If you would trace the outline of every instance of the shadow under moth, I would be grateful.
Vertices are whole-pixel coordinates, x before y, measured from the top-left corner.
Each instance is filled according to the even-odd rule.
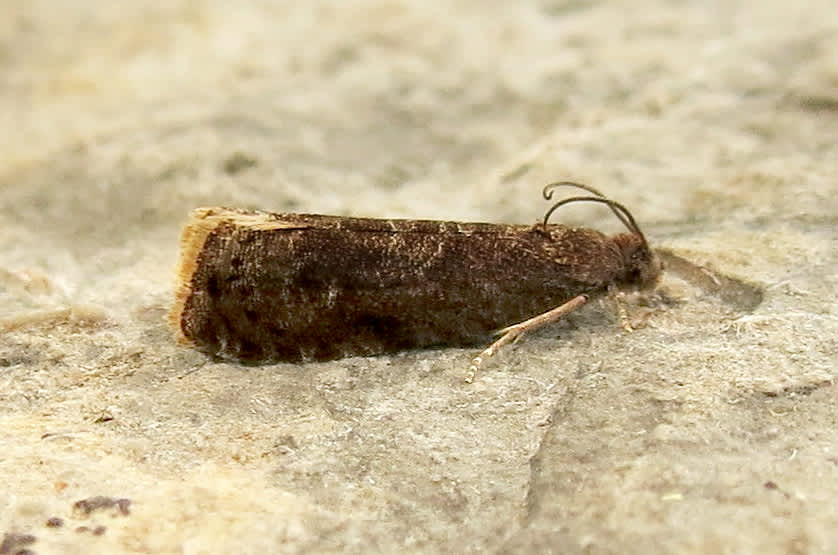
[[[558,186],[576,187],[590,194],[557,201],[536,225],[512,225],[416,220],[396,220],[274,213],[214,207],[195,209],[182,234],[176,300],[168,318],[178,339],[216,357],[249,363],[298,362],[380,354],[437,345],[456,346],[485,345],[495,335],[500,337],[472,361],[466,380],[470,383],[485,360],[521,334],[552,322],[608,291],[654,288],[662,268],[628,209],[589,186],[563,181],[543,188],[548,201]],[[594,230],[547,223],[552,212],[574,201],[606,204],[629,231],[611,236]]]

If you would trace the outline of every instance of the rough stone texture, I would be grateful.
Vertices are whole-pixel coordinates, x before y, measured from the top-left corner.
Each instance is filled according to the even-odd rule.
[[[377,1],[115,3],[90,1],[6,3],[0,22],[0,530],[14,546],[42,553],[581,552],[604,553],[835,553],[838,547],[838,404],[834,383],[838,358],[838,233],[838,21],[832,0],[747,2],[587,1],[477,2]],[[630,206],[651,242],[717,273],[668,274],[662,286],[677,303],[653,309],[646,327],[625,336],[608,307],[596,304],[504,352],[468,387],[461,382],[474,350],[442,349],[314,364],[253,367],[214,363],[174,344],[163,320],[171,299],[178,234],[189,210],[204,204],[377,217],[407,217],[530,223],[543,214],[540,186],[558,178],[588,182]],[[581,207],[563,210],[558,219],[614,231],[618,226],[606,209]],[[98,496],[131,500],[130,511],[74,512],[75,501]]]

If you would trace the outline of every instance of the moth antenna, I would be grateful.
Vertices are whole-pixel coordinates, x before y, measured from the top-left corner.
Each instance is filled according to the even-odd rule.
[[[584,184],[568,181],[563,181],[559,182],[554,182],[547,185],[543,188],[543,195],[546,200],[552,200],[553,190],[559,187],[566,186],[573,187],[584,190],[600,197],[606,198],[604,194],[592,187]]]
[[[591,193],[603,198],[607,198],[604,194],[591,186],[575,182],[567,181],[561,181],[548,184],[543,188],[543,195],[546,200],[551,200],[553,195],[553,190],[559,187],[564,186],[574,187]],[[627,227],[631,228],[629,221],[617,210],[612,206],[608,206],[611,210],[620,221]],[[546,217],[545,219],[545,227],[546,225]]]
[[[620,203],[611,199],[600,196],[581,196],[577,197],[572,197],[564,199],[554,204],[546,213],[543,221],[543,225],[546,229],[549,218],[555,210],[564,205],[576,202],[595,202],[604,204],[610,207],[611,209],[631,232],[639,236],[644,244],[647,244],[644,236],[632,215],[626,207]]]

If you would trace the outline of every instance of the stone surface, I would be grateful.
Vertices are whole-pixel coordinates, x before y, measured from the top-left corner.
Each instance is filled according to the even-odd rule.
[[[12,547],[44,553],[550,552],[557,553],[829,553],[838,550],[838,406],[834,384],[838,359],[838,234],[838,24],[832,2],[702,2],[451,2],[410,0],[284,3],[196,1],[117,4],[88,0],[74,3],[30,2],[5,6],[0,28],[0,526]],[[543,215],[540,186],[557,178],[588,182],[629,206],[652,242],[672,253],[662,290],[669,302],[652,308],[645,326],[629,336],[620,331],[607,304],[597,303],[500,354],[469,387],[461,382],[474,350],[439,349],[313,364],[252,367],[213,363],[173,342],[163,320],[171,298],[179,229],[191,208],[205,204],[344,215],[528,223]],[[566,222],[615,231],[620,226],[604,208],[573,207],[556,215]],[[129,515],[111,509],[79,514],[73,503],[96,496],[131,499]]]

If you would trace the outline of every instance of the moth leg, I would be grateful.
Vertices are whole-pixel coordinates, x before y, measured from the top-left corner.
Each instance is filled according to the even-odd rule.
[[[627,332],[632,332],[634,328],[632,327],[630,318],[627,311],[624,300],[626,295],[615,286],[611,285],[608,289],[608,296],[613,301],[620,324],[623,330]]]
[[[581,294],[559,306],[546,312],[519,323],[503,328],[496,333],[502,335],[487,348],[474,358],[465,379],[465,383],[472,383],[476,373],[487,359],[493,356],[503,346],[518,339],[522,335],[528,331],[532,331],[554,322],[588,302],[589,298],[586,294]]]

